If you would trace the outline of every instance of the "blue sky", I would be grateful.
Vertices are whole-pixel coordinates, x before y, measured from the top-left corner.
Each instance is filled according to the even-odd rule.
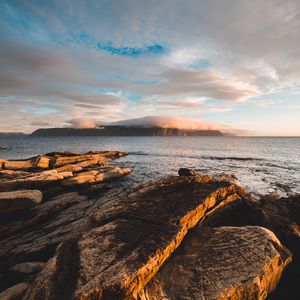
[[[221,1],[189,0],[143,1],[133,0],[111,1],[26,1],[0,0],[0,131],[15,131],[30,132],[40,127],[62,127],[67,126],[92,127],[98,124],[123,122],[141,124],[147,124],[223,130],[246,135],[300,135],[300,2],[296,0],[281,1],[277,0],[227,0]]]

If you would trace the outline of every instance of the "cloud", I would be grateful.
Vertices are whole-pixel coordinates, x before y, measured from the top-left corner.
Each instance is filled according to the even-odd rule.
[[[234,118],[234,108],[246,118],[252,118],[254,125],[260,108],[257,104],[251,112],[242,103],[252,102],[256,105],[260,99],[281,100],[287,103],[294,96],[289,93],[293,89],[299,96],[300,78],[300,2],[296,0],[255,0],[251,1],[187,0],[183,6],[180,0],[148,1],[125,0],[118,3],[111,1],[47,1],[43,4],[39,1],[14,1],[0,0],[0,106],[4,105],[0,112],[0,119],[13,126],[10,116],[17,114],[30,118],[34,114],[43,113],[50,123],[62,125],[65,119],[87,118],[100,116],[101,120],[109,121],[140,116],[161,114],[176,115],[180,113],[189,117],[202,116],[223,121]],[[274,106],[262,102],[261,106],[269,106],[271,115]]]
[[[73,119],[68,121],[65,121],[73,127],[76,128],[95,128],[99,125],[99,121],[93,119],[83,118],[75,118],[77,119]]]
[[[112,123],[112,125],[132,126],[151,127],[174,128],[182,129],[199,130],[214,130],[221,129],[223,126],[220,124],[204,121],[198,119],[192,118],[177,117],[169,116],[146,116],[146,117],[131,119],[121,121]]]
[[[256,87],[250,84],[242,82],[235,78],[221,74],[221,73],[214,70],[190,71],[192,70],[171,70],[162,74],[162,81],[157,84],[140,87],[139,91],[148,95],[167,96],[203,97],[206,97],[218,99],[235,101],[244,100],[256,95],[260,92]]]
[[[30,123],[30,125],[35,126],[46,126],[50,125],[49,122],[43,121],[34,121]]]

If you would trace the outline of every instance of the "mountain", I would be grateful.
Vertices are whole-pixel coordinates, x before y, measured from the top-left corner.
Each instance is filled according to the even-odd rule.
[[[39,129],[33,132],[31,136],[224,136],[227,135],[218,130],[189,130],[173,128],[149,127],[137,127],[115,126],[107,126],[100,128],[85,129],[69,128],[57,128]]]

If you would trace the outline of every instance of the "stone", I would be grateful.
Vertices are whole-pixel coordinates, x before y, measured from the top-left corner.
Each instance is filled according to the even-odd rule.
[[[83,168],[78,165],[68,164],[69,165],[65,165],[61,167],[57,168],[56,169],[57,172],[63,172],[67,171],[72,172],[78,172],[82,171]]]
[[[53,166],[56,168],[67,164],[73,164],[78,163],[84,161],[96,161],[97,164],[102,165],[106,165],[107,163],[107,159],[100,154],[85,154],[87,155],[68,156],[57,156],[55,162]]]
[[[140,297],[148,300],[175,299],[180,295],[180,299],[219,300],[230,299],[234,300],[257,299],[265,299],[275,288],[283,271],[292,258],[290,251],[285,248],[271,231],[262,227],[250,226],[243,227],[227,227],[207,228],[199,227],[190,234],[177,251],[164,265],[141,293]]]
[[[29,176],[10,180],[0,183],[0,191],[6,191],[23,188],[37,188],[42,189],[50,186],[54,183],[73,176],[73,172],[64,172],[58,173],[55,169],[53,170],[48,170],[43,172],[35,173],[34,173]]]
[[[30,175],[30,172],[21,171],[7,170],[1,170],[0,173],[0,178],[1,180],[6,179],[15,179],[25,177]]]
[[[76,273],[76,264],[75,264],[77,257],[76,248],[72,242],[62,242],[57,248],[54,257],[49,260],[46,264],[43,270],[39,274],[36,279],[31,286],[27,291],[22,300],[43,299],[43,300],[58,299],[69,299],[73,298],[72,295]]]
[[[104,173],[103,174],[103,179],[104,181],[108,181],[121,177],[130,173],[134,170],[130,168],[124,168],[122,169],[118,167],[115,167],[115,168]]]
[[[5,169],[16,170],[21,170],[40,169],[48,169],[50,164],[51,159],[50,157],[42,156],[37,156],[35,157],[27,160],[11,161],[5,161],[4,163],[4,167]]]
[[[83,235],[78,244],[80,265],[78,282],[75,293],[75,298],[92,299],[137,299],[139,292],[156,273],[164,262],[180,244],[187,232],[206,216],[211,211],[221,205],[225,201],[234,201],[240,198],[239,193],[243,191],[238,186],[227,183],[218,183],[210,184],[202,183],[198,177],[176,177],[156,183],[137,192],[130,194],[126,199],[122,199],[121,206],[115,206],[113,210],[104,212],[94,213],[92,219],[96,227]]]
[[[38,190],[18,190],[20,191],[4,192],[0,192],[0,209],[1,213],[9,213],[20,210],[23,210],[38,204],[42,201],[42,193]]]
[[[23,282],[24,283],[20,283],[7,289],[1,293],[0,294],[0,299],[3,300],[17,300],[21,298],[25,293],[29,285]]]
[[[196,176],[197,174],[193,171],[187,168],[180,168],[178,172],[179,176]]]
[[[19,273],[23,273],[30,274],[38,272],[42,270],[45,264],[44,262],[25,262],[12,266],[10,269],[10,271]]]

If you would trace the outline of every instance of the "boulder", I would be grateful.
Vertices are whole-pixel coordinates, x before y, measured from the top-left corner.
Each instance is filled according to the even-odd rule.
[[[14,265],[10,269],[10,271],[19,273],[23,273],[30,274],[38,272],[42,270],[45,264],[44,262],[25,262]]]
[[[149,300],[176,299],[179,294],[182,299],[214,300],[233,299],[240,300],[265,299],[275,288],[283,271],[292,258],[291,252],[283,246],[272,232],[262,227],[248,226],[240,227],[196,228],[182,244],[178,250],[164,265],[141,293],[141,297]]]
[[[18,190],[20,191],[4,192],[0,192],[0,209],[1,213],[9,213],[20,210],[26,209],[40,203],[42,200],[42,193],[38,190]]]
[[[193,171],[187,168],[180,168],[178,172],[179,176],[196,176],[197,174]]]
[[[130,168],[124,168],[122,169],[118,167],[115,167],[115,168],[108,171],[104,173],[103,174],[103,179],[104,181],[108,181],[121,177],[130,173],[134,170]]]
[[[243,191],[238,186],[227,183],[218,183],[210,184],[202,183],[198,177],[176,177],[158,182],[131,194],[121,202],[121,206],[115,205],[111,211],[101,211],[93,214],[92,219],[96,227],[83,235],[78,244],[80,265],[78,282],[75,293],[75,298],[92,299],[136,299],[140,291],[155,274],[172,253],[180,244],[188,231],[204,218],[207,213],[221,205],[225,201],[234,201],[240,198],[239,193]]]
[[[20,283],[7,289],[1,293],[0,294],[0,299],[3,300],[17,300],[21,298],[25,293],[28,287],[28,284],[23,282],[24,283]]]

